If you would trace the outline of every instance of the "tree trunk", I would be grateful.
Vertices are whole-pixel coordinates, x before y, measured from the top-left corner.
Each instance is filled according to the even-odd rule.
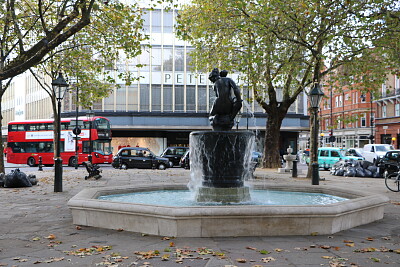
[[[282,116],[280,116],[281,111],[279,109],[275,109],[275,112],[268,114],[268,118],[266,124],[266,129],[264,147],[263,164],[262,164],[264,168],[281,168],[281,162],[279,150],[280,130],[281,125],[283,120]]]
[[[310,159],[308,167],[307,176],[305,177],[310,178],[312,178],[312,163],[317,162],[318,162],[317,154],[314,153],[314,142],[316,145],[316,149],[318,149],[318,140],[313,140],[315,139],[314,135],[315,136],[314,130],[318,132],[319,130],[319,125],[318,120],[316,125],[314,128],[314,117],[315,115],[313,110],[311,108],[309,112],[310,114],[310,122],[309,120],[310,128]]]

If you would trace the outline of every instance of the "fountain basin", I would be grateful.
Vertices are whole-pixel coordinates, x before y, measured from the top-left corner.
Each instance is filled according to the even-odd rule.
[[[111,229],[122,229],[129,231],[162,236],[189,237],[256,236],[299,235],[309,235],[316,232],[320,234],[331,234],[378,220],[383,218],[384,206],[390,199],[381,195],[371,195],[367,192],[358,191],[328,186],[286,185],[254,185],[253,189],[262,189],[288,191],[322,193],[348,198],[349,200],[321,206],[317,205],[292,206],[244,205],[177,207],[131,203],[114,202],[96,199],[102,195],[121,194],[134,192],[164,190],[187,190],[187,184],[176,185],[158,184],[154,185],[138,185],[114,187],[85,189],[69,200],[68,205],[71,210],[74,224]]]

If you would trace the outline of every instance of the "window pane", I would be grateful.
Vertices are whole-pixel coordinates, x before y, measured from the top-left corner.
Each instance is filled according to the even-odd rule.
[[[147,84],[141,84],[140,87],[140,111],[149,111],[149,85]]]

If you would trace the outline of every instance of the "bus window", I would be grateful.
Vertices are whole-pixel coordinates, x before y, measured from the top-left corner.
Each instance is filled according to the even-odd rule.
[[[98,129],[104,129],[108,130],[110,129],[110,125],[109,121],[103,118],[97,118],[95,121],[95,128]]]
[[[21,124],[11,124],[13,125],[9,125],[9,129],[7,130],[12,131],[25,131],[25,125]]]

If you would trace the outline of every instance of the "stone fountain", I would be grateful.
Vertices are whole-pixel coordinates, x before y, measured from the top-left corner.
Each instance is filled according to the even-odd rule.
[[[98,199],[103,196],[137,193],[153,191],[187,190],[187,184],[135,184],[123,186],[84,189],[69,201],[68,205],[71,210],[74,224],[130,231],[163,236],[188,237],[307,235],[313,233],[330,234],[381,219],[384,213],[384,207],[388,201],[387,197],[363,192],[321,185],[317,187],[312,185],[305,186],[298,183],[272,183],[254,184],[253,189],[330,194],[348,199],[338,203],[322,205],[234,205],[230,203],[250,200],[249,188],[244,183],[249,174],[250,154],[254,137],[253,132],[243,131],[230,131],[234,123],[233,119],[242,105],[239,90],[231,79],[226,77],[226,72],[214,69],[209,78],[215,83],[214,90],[217,97],[210,114],[210,121],[214,131],[193,132],[190,136],[191,178],[188,188],[195,189],[197,205],[176,207],[165,204],[148,204],[117,202]],[[219,206],[198,205],[204,202],[222,202]]]
[[[216,97],[210,113],[210,120],[213,131],[204,131],[192,132],[190,135],[190,152],[192,184],[189,186],[196,191],[196,200],[199,202],[220,202],[224,203],[250,201],[249,187],[244,185],[244,180],[251,175],[250,170],[251,152],[254,142],[254,133],[250,131],[232,131],[235,117],[242,106],[242,101],[239,89],[231,78],[226,77],[228,71],[220,71],[216,67],[210,74],[209,78],[214,84],[214,90]]]

